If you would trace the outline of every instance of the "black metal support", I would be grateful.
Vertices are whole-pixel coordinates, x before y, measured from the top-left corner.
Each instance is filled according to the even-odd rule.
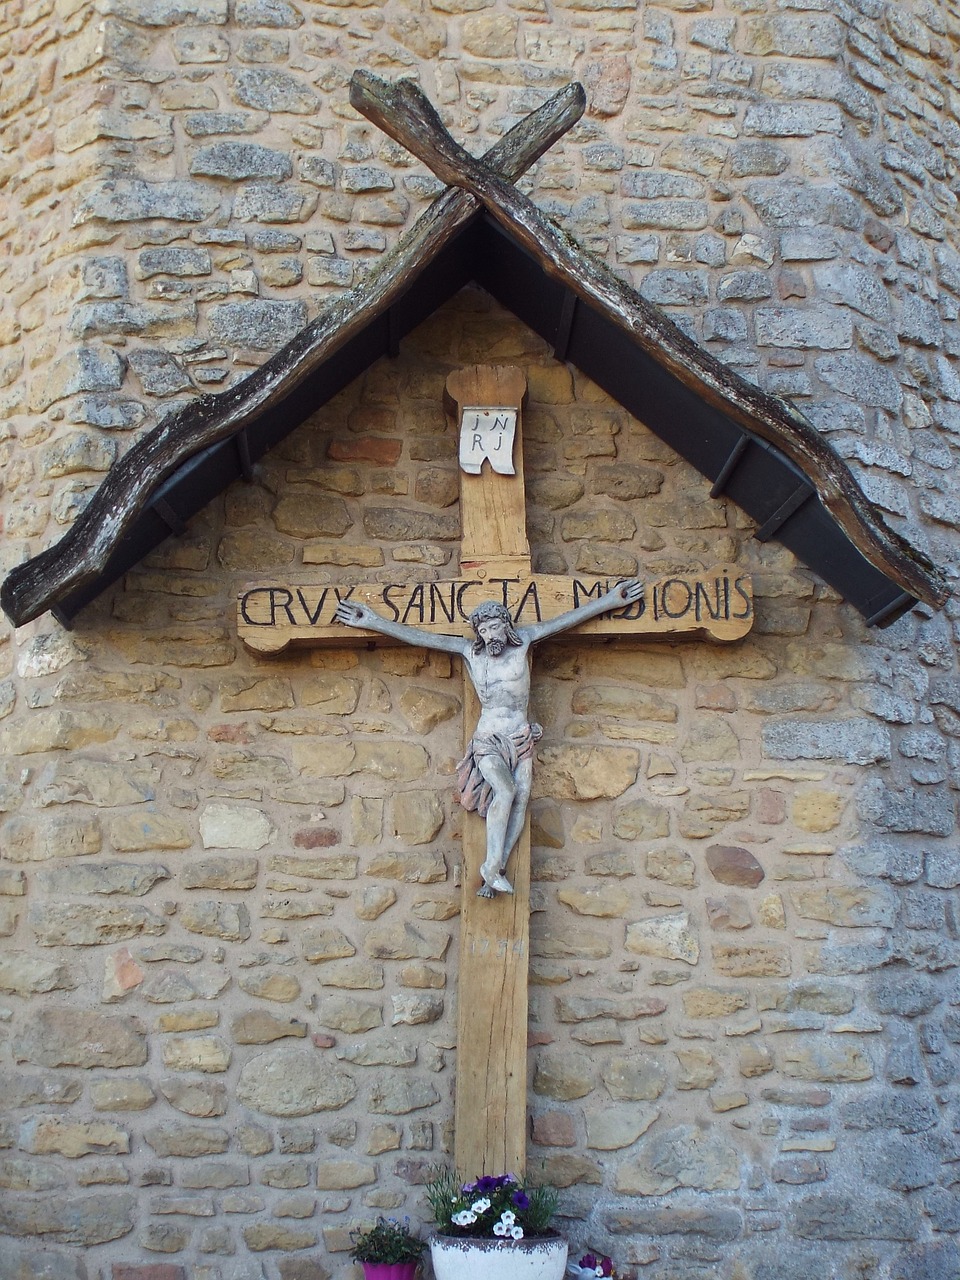
[[[174,535],[181,535],[186,529],[186,524],[170,504],[164,498],[156,497],[151,505],[153,510]]]
[[[866,625],[882,627],[894,621],[917,603],[916,598],[907,592],[902,592],[866,619]]]
[[[251,483],[254,478],[254,470],[250,452],[249,441],[245,427],[241,428],[235,436],[236,446],[240,469],[244,480]]]
[[[754,537],[761,542],[765,542],[774,536],[786,522],[815,492],[811,487],[801,483],[781,505],[755,532]]]
[[[387,344],[387,354],[392,358],[399,357],[400,343],[402,335],[400,322],[396,307],[390,306],[387,311],[387,327],[388,331]]]
[[[572,291],[566,290],[563,296],[556,334],[553,345],[553,353],[555,358],[560,361],[566,361],[579,298]]]
[[[710,490],[710,498],[717,498],[723,494],[728,483],[750,443],[750,437],[744,433],[737,442],[724,463]]]

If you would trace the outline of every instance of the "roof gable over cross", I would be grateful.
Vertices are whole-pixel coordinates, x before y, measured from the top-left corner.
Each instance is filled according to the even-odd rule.
[[[751,384],[687,336],[674,322],[556,227],[511,184],[580,118],[586,101],[580,85],[570,85],[517,125],[480,160],[456,145],[417,86],[406,80],[392,86],[358,71],[351,84],[351,104],[422,159],[449,187],[359,285],[344,294],[246,380],[221,394],[200,396],[143,436],[113,468],[67,534],[56,544],[12,571],[0,589],[0,604],[18,626],[51,610],[63,624],[237,478],[250,475],[257,459],[383,355],[396,354],[401,339],[472,280],[552,345],[556,358],[573,363],[712,482],[711,496],[729,495],[755,522],[758,540],[776,539],[841,593],[872,624],[888,623],[920,601],[940,606],[949,594],[941,572],[893,530],[863,493],[847,465],[797,409]]]

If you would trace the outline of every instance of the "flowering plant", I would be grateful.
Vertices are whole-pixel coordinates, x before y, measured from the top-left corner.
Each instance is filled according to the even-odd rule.
[[[362,1262],[390,1264],[416,1261],[424,1250],[424,1244],[410,1229],[408,1217],[402,1223],[395,1219],[386,1219],[381,1215],[374,1226],[366,1231],[352,1232],[351,1256],[356,1260]]]
[[[474,1181],[461,1183],[453,1173],[447,1170],[439,1170],[427,1187],[426,1192],[440,1234],[467,1237],[489,1237],[516,1240],[547,1234],[558,1200],[557,1191],[548,1187],[525,1187],[515,1175],[484,1176]]]
[[[617,1280],[617,1274],[613,1266],[612,1259],[608,1256],[598,1256],[591,1252],[587,1252],[579,1261],[577,1265],[578,1270],[575,1274],[582,1280],[587,1280],[588,1277],[609,1278],[609,1280]]]

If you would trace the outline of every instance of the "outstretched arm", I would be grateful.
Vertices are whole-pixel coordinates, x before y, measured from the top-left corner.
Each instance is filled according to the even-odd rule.
[[[605,595],[587,602],[550,620],[520,628],[521,632],[527,636],[532,644],[567,630],[600,615],[626,606],[642,598],[644,589],[643,583],[636,579],[631,579],[620,583]]]
[[[469,642],[461,637],[439,633],[430,633],[383,618],[367,605],[349,600],[339,602],[334,616],[336,621],[352,627],[371,630],[412,645],[463,655]]]

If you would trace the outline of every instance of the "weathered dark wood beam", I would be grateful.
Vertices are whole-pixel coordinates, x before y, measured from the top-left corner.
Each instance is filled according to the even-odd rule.
[[[412,272],[432,262],[479,209],[473,195],[455,188],[442,194],[360,284],[340,296],[298,335],[235,388],[216,395],[201,395],[142,437],[110,471],[89,504],[59,542],[12,571],[0,589],[0,604],[15,626],[25,624],[57,605],[61,599],[91,582],[104,567],[112,551],[149,503],[158,486],[191,456],[227,438],[289,394],[309,374],[403,295],[409,286]],[[522,174],[581,118],[586,100],[582,86],[574,84],[564,88],[518,124],[487,152],[483,162],[508,185]]]
[[[845,462],[798,409],[748,382],[689,338],[667,315],[640,296],[542,214],[528,198],[507,183],[483,160],[471,156],[449,135],[428,99],[414,82],[405,79],[391,85],[363,72],[356,72],[351,83],[351,102],[359,111],[430,167],[441,180],[469,191],[508,232],[548,271],[587,302],[614,318],[635,342],[695,393],[742,426],[776,446],[808,476],[825,507],[866,558],[918,598],[937,607],[950,596],[945,578],[928,559],[888,526],[863,493]]]

